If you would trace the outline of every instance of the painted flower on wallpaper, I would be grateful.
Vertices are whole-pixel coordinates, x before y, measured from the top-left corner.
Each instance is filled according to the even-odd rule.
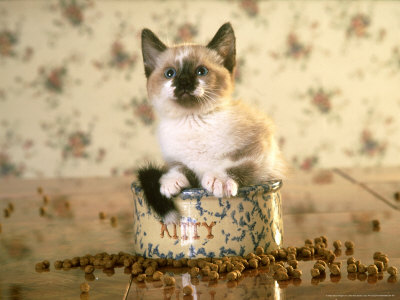
[[[292,160],[294,165],[298,167],[300,169],[306,171],[312,170],[318,163],[319,159],[318,158],[316,155],[312,155],[304,158],[301,161],[296,155]]]
[[[360,13],[351,17],[347,30],[347,36],[349,37],[353,36],[359,38],[368,36],[368,34],[367,30],[371,23],[370,17],[364,14]]]
[[[239,4],[241,9],[246,12],[248,16],[252,17],[256,16],[259,12],[258,0],[241,0]]]
[[[177,28],[177,33],[174,39],[175,43],[190,42],[192,42],[197,35],[198,34],[198,30],[196,26],[194,24],[190,23],[184,23]]]
[[[81,25],[84,20],[83,9],[84,11],[85,5],[81,4],[80,4],[75,0],[68,0],[70,1],[64,0],[60,0],[60,4],[62,12],[62,14],[72,25],[77,26]]]
[[[19,177],[23,175],[25,168],[24,164],[20,164],[18,165],[15,163],[11,161],[11,159],[8,154],[4,152],[0,152],[0,177]]]
[[[286,45],[287,49],[285,55],[286,53],[286,56],[294,59],[297,60],[309,57],[310,54],[312,49],[310,45],[306,45],[302,42],[300,41],[298,37],[295,33],[291,32],[287,37],[286,41]]]
[[[148,126],[153,124],[155,120],[155,115],[152,107],[144,97],[141,101],[136,98],[133,98],[130,104],[130,105],[133,109],[134,116],[140,119],[140,120],[143,124]]]
[[[120,41],[116,41],[112,44],[111,49],[111,58],[109,64],[111,67],[119,69],[133,68],[137,60],[137,56],[136,54],[132,54],[127,51],[124,46]]]
[[[373,135],[370,130],[366,129],[364,129],[361,133],[360,139],[361,141],[361,146],[360,151],[359,149],[360,154],[365,155],[371,157],[373,157],[377,155],[382,155],[386,152],[387,143],[378,141]]]
[[[65,159],[71,156],[75,158],[84,158],[88,157],[87,148],[90,144],[91,142],[91,138],[89,133],[81,131],[76,131],[71,133],[68,137],[62,153],[64,159]]]
[[[315,89],[311,87],[308,91],[308,95],[313,106],[318,109],[319,112],[324,113],[328,113],[331,111],[332,105],[332,97],[338,93],[337,91],[327,91],[325,90],[321,87]]]
[[[16,33],[6,30],[4,30],[0,32],[0,55],[4,57],[8,57],[15,56],[16,54],[14,48],[18,41],[18,37],[17,37]]]
[[[63,92],[64,87],[65,83],[65,78],[67,74],[67,68],[65,67],[57,67],[51,69],[47,71],[43,69],[39,70],[42,75],[44,79],[44,84],[46,89],[51,92],[59,93]]]

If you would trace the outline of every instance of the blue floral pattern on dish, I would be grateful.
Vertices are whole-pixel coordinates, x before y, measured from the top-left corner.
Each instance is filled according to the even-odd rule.
[[[283,231],[280,189],[283,181],[275,180],[261,184],[240,188],[236,197],[226,198],[217,198],[203,189],[185,189],[175,199],[182,216],[179,224],[164,224],[147,206],[143,198],[143,192],[141,188],[136,182],[132,183],[132,190],[134,197],[134,249],[136,253],[149,257],[161,257],[178,259],[184,257],[190,258],[199,257],[220,257],[230,255],[243,255],[253,251],[258,246],[264,247],[266,252],[275,249],[282,245]]]

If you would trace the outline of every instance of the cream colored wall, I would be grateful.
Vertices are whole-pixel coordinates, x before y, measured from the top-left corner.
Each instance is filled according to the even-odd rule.
[[[186,41],[206,43],[224,22],[231,21],[237,38],[238,65],[235,96],[258,107],[272,116],[276,122],[285,155],[295,168],[303,169],[340,166],[400,166],[400,2],[390,1],[164,1],[0,1],[0,176],[104,176],[130,173],[143,159],[160,160],[160,153],[155,135],[156,117],[147,102],[140,48],[140,30],[146,26],[171,43]]]

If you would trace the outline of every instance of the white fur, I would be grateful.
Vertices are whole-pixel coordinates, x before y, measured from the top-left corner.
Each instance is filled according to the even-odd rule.
[[[180,172],[175,168],[171,169],[169,172],[163,175],[160,180],[161,187],[160,188],[160,192],[167,197],[170,198],[175,195],[179,193],[183,188],[191,186],[190,185],[188,179]]]
[[[175,61],[178,62],[181,67],[182,67],[184,58],[188,57],[191,51],[190,48],[186,47],[183,47],[180,51],[176,57]]]
[[[167,225],[170,224],[178,224],[180,219],[180,217],[179,213],[175,211],[170,211],[172,212],[167,213],[165,217],[163,219],[163,223]]]

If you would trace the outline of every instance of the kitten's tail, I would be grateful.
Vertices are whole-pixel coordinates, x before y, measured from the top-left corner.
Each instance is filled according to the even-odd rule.
[[[176,224],[179,220],[180,214],[172,198],[168,198],[160,193],[160,177],[168,171],[165,167],[160,167],[153,164],[149,164],[138,169],[137,173],[137,177],[140,184],[143,190],[144,194],[145,201],[150,208],[161,218],[165,224],[174,223]]]

